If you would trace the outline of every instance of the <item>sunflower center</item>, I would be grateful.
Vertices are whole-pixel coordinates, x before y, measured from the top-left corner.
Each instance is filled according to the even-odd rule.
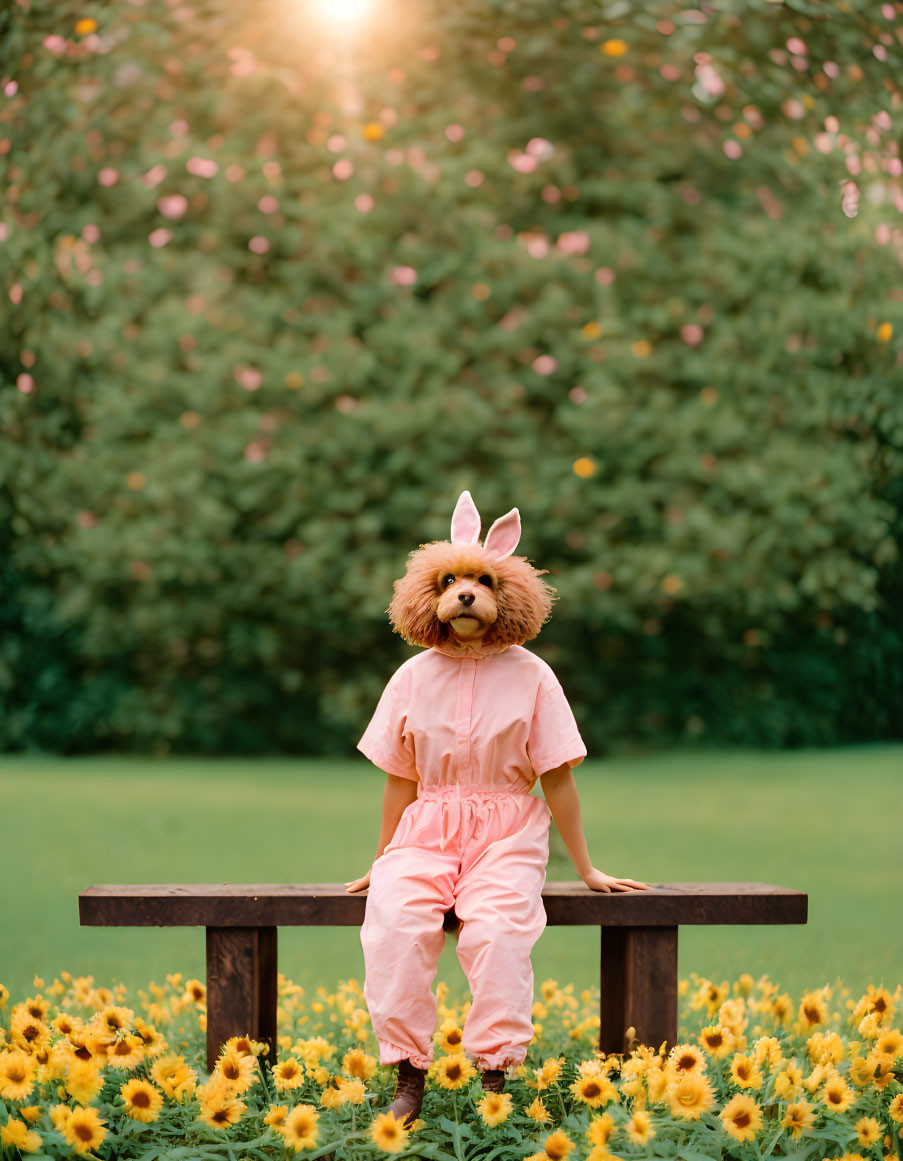
[[[83,1141],[91,1141],[93,1138],[93,1132],[90,1126],[83,1124],[77,1124],[75,1127],[75,1134]]]
[[[461,1033],[457,1030],[453,1030],[455,1031],[450,1032],[447,1038],[448,1044],[456,1044],[460,1043],[462,1038]]]
[[[689,1070],[695,1067],[696,1059],[691,1055],[687,1054],[680,1058],[677,1065],[678,1070]]]
[[[460,1078],[461,1072],[460,1064],[451,1064],[447,1070],[447,1075],[450,1080],[456,1080]]]
[[[148,1093],[144,1090],[137,1090],[132,1097],[132,1103],[135,1107],[144,1108],[148,1108],[150,1103]]]
[[[746,1128],[750,1123],[750,1115],[746,1112],[739,1112],[733,1116],[734,1124],[739,1128]]]
[[[590,1099],[593,1099],[601,1094],[601,1087],[595,1082],[589,1082],[584,1087],[584,1095]]]

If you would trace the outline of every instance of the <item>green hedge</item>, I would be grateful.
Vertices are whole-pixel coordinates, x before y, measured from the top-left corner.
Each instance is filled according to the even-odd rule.
[[[308,7],[215,0],[186,7],[36,1],[0,12],[0,173],[4,182],[0,375],[0,745],[5,749],[350,753],[391,670],[413,651],[392,635],[385,611],[410,549],[446,535],[455,498],[469,487],[487,524],[516,503],[525,528],[519,548],[560,590],[551,621],[531,646],[557,668],[594,754],[627,739],[791,746],[902,736],[903,672],[903,434],[898,143],[901,13],[890,6],[749,3],[733,7],[422,0],[376,9],[354,35],[339,33]]]

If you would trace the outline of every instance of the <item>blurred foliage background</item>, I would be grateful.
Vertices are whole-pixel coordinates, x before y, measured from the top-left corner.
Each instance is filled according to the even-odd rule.
[[[548,573],[560,596],[533,649],[556,668],[593,756],[630,741],[793,747],[903,737],[903,344],[901,106],[903,3],[600,3],[593,0],[375,0],[355,14],[347,2],[16,0],[0,9],[0,319],[0,748],[7,750],[350,754],[392,669],[414,651],[391,632],[385,610],[412,548],[447,536],[455,499],[467,487],[488,524],[516,504],[524,523],[519,552]]]

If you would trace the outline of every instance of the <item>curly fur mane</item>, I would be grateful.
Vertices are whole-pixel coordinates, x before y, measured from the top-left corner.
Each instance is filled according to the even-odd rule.
[[[450,637],[449,627],[437,618],[436,611],[441,595],[438,580],[443,571],[480,574],[485,572],[496,578],[495,597],[498,616],[482,638],[486,644],[517,645],[536,637],[550,616],[552,603],[557,596],[556,590],[540,579],[549,570],[536,570],[524,557],[510,556],[499,559],[486,554],[479,544],[459,545],[446,541],[434,541],[410,553],[404,576],[394,582],[394,597],[387,611],[394,630],[410,644],[428,648],[445,643]]]

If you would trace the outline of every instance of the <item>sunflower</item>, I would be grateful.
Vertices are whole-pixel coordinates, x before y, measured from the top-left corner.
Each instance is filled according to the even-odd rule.
[[[343,1092],[339,1088],[329,1084],[323,1090],[320,1096],[320,1107],[326,1109],[332,1109],[340,1107],[346,1102],[346,1098]]]
[[[895,1059],[903,1054],[903,1034],[896,1028],[891,1028],[880,1035],[875,1044],[875,1051]]]
[[[87,1104],[98,1095],[103,1085],[102,1064],[94,1058],[89,1061],[83,1061],[76,1058],[70,1061],[67,1072],[65,1085],[70,1095],[82,1104]]]
[[[646,1145],[650,1138],[657,1134],[652,1125],[651,1116],[647,1111],[637,1108],[625,1126],[626,1131],[631,1140],[638,1145]]]
[[[42,1019],[32,1016],[27,1009],[20,1005],[16,1005],[11,1012],[10,1028],[9,1033],[10,1042],[14,1047],[33,1054],[40,1049],[46,1049],[50,1047],[51,1028]]]
[[[288,1114],[288,1107],[285,1105],[270,1105],[267,1113],[263,1118],[264,1123],[278,1131],[281,1131]]]
[[[42,1138],[37,1132],[30,1130],[25,1122],[15,1119],[10,1119],[0,1130],[0,1148],[12,1147],[23,1153],[36,1153],[41,1146]]]
[[[110,1066],[121,1070],[132,1071],[143,1061],[145,1056],[143,1043],[140,1038],[132,1033],[126,1032],[123,1036],[116,1039],[108,1048],[107,1061]]]
[[[11,1049],[0,1055],[0,1097],[7,1100],[22,1100],[27,1098],[33,1089],[33,1076],[36,1065],[34,1057],[19,1049]]]
[[[736,1094],[724,1107],[719,1115],[726,1132],[739,1141],[750,1141],[755,1137],[757,1130],[762,1126],[762,1110],[751,1097],[745,1094]]]
[[[197,1119],[215,1129],[226,1129],[239,1122],[246,1109],[245,1103],[239,1099],[230,1096],[228,1092],[222,1089],[216,1089],[206,1094],[199,1087],[198,1094],[200,1111]]]
[[[441,1051],[447,1054],[459,1054],[462,1049],[463,1032],[454,1020],[446,1020],[441,1025],[434,1038]]]
[[[839,1074],[835,1073],[827,1080],[821,1097],[829,1111],[837,1113],[845,1112],[856,1099],[856,1094],[845,1082]]]
[[[868,1147],[876,1142],[880,1139],[882,1133],[881,1126],[875,1117],[862,1117],[855,1123],[855,1128],[860,1145],[864,1147]]]
[[[730,1073],[738,1087],[745,1089],[747,1088],[760,1089],[763,1082],[762,1076],[754,1062],[748,1055],[738,1053],[733,1056],[730,1067]]]
[[[185,1061],[182,1057],[168,1053],[154,1062],[151,1068],[151,1077],[167,1097],[180,1103],[186,1099],[190,1099],[195,1093],[197,1074]]]
[[[811,1129],[815,1122],[814,1106],[803,1098],[798,1101],[788,1105],[780,1127],[786,1128],[795,1141],[799,1141],[803,1132]]]
[[[366,1101],[366,1088],[362,1080],[358,1076],[350,1079],[342,1078],[338,1078],[336,1082],[338,1090],[347,1102],[358,1106]]]
[[[887,1109],[888,1113],[895,1121],[903,1123],[903,1091],[892,1099]]]
[[[25,1001],[20,1005],[15,1005],[14,1011],[20,1007],[37,1020],[45,1021],[50,1008],[50,1002],[44,997],[39,995],[35,997],[27,997]]]
[[[600,1107],[618,1098],[618,1091],[609,1079],[598,1073],[589,1073],[576,1079],[570,1086],[571,1091],[577,1100],[595,1109]]]
[[[119,1087],[126,1109],[127,1115],[134,1120],[149,1123],[157,1120],[163,1101],[163,1095],[155,1086],[145,1079],[135,1077]]]
[[[575,1145],[563,1130],[557,1130],[548,1136],[543,1145],[544,1152],[549,1161],[563,1161],[574,1150]]]
[[[257,1077],[257,1059],[252,1055],[243,1054],[231,1046],[225,1050],[216,1063],[214,1073],[224,1079],[236,1093],[245,1093],[255,1081]]]
[[[761,1067],[763,1063],[767,1062],[770,1070],[774,1071],[782,1061],[783,1055],[780,1043],[775,1036],[763,1036],[757,1039],[754,1046],[753,1060],[757,1067]]]
[[[287,1148],[291,1147],[297,1152],[301,1150],[313,1148],[317,1140],[317,1130],[318,1112],[311,1104],[302,1103],[293,1108],[283,1122],[281,1129]]]
[[[714,1095],[710,1084],[704,1076],[695,1071],[686,1075],[669,1085],[667,1097],[673,1115],[681,1119],[698,1119],[702,1113],[712,1108],[714,1104]]]
[[[62,1129],[62,1133],[66,1142],[80,1154],[95,1150],[103,1142],[108,1130],[104,1127],[105,1121],[99,1116],[98,1109],[77,1105],[71,1112]]]
[[[306,1067],[315,1068],[320,1065],[323,1059],[329,1059],[334,1053],[336,1049],[325,1037],[317,1036],[304,1040],[299,1040],[292,1051],[302,1056]]]
[[[699,989],[691,1000],[690,1006],[695,1009],[705,1007],[709,1015],[713,1016],[720,1006],[728,996],[729,988],[727,980],[723,981],[721,985],[716,985],[710,980],[704,979]]]
[[[646,1070],[644,1075],[649,1099],[654,1103],[661,1103],[667,1100],[667,1089],[672,1080],[664,1069],[653,1066]]]
[[[512,1110],[512,1098],[510,1093],[501,1093],[487,1092],[477,1104],[477,1108],[484,1123],[490,1127],[494,1127],[506,1120]]]
[[[67,1036],[81,1024],[80,1018],[69,1013],[64,1012],[57,1015],[50,1022],[50,1026],[63,1036]]]
[[[526,1115],[538,1123],[543,1123],[551,1120],[550,1115],[544,1103],[541,1098],[537,1096],[525,1110]]]
[[[596,1116],[592,1118],[586,1131],[586,1138],[592,1146],[605,1148],[615,1128],[614,1120],[611,1114],[605,1113],[600,1116]]]
[[[126,1031],[132,1024],[135,1014],[132,1009],[120,1006],[108,1005],[94,1015],[92,1022],[97,1024],[101,1031],[107,1031],[115,1034]]]
[[[774,1020],[780,1024],[785,1024],[790,1020],[792,1012],[792,1001],[790,996],[786,993],[782,993],[773,1000],[771,1006],[771,1014]]]
[[[398,1153],[405,1147],[408,1136],[408,1130],[403,1126],[403,1122],[395,1117],[391,1111],[375,1116],[370,1128],[371,1138],[380,1150],[387,1153]]]
[[[701,1072],[705,1072],[705,1057],[701,1048],[696,1045],[688,1043],[682,1043],[674,1046],[669,1053],[665,1066],[665,1071],[670,1079],[679,1079],[680,1075],[697,1070]]]
[[[818,991],[814,993],[805,993],[800,1003],[797,1015],[797,1022],[801,1032],[805,1032],[827,1021],[828,1017],[827,1005],[824,998]]]
[[[167,1046],[165,1038],[151,1025],[147,1024],[144,1020],[139,1017],[134,1021],[134,1033],[141,1038],[144,1048],[146,1057],[157,1057],[164,1053]]]
[[[720,1024],[710,1025],[702,1029],[698,1038],[698,1042],[707,1053],[716,1058],[724,1058],[733,1053],[736,1045],[736,1040],[731,1030]]]
[[[718,1021],[737,1035],[741,1033],[748,1022],[746,1014],[746,1001],[739,997],[723,1001],[718,1010]]]
[[[441,1087],[451,1090],[456,1090],[466,1085],[475,1074],[475,1070],[464,1053],[459,1053],[441,1057],[431,1065],[430,1072]]]
[[[542,982],[540,989],[543,1001],[549,1004],[559,991],[559,986],[556,980],[550,978]]]
[[[563,1063],[563,1057],[551,1058],[545,1060],[541,1068],[533,1070],[534,1080],[529,1082],[531,1087],[535,1087],[538,1091],[542,1091],[549,1087],[559,1077]]]
[[[375,1058],[361,1049],[352,1049],[344,1054],[342,1061],[342,1071],[353,1077],[365,1081],[371,1079],[377,1071],[377,1062]]]
[[[200,981],[196,979],[191,979],[185,983],[185,993],[183,997],[183,1002],[199,1005],[206,1005],[206,999],[207,993],[206,986]]]
[[[850,1024],[856,1024],[861,1020],[862,1016],[868,1013],[874,1013],[882,1024],[892,1018],[895,1008],[894,997],[883,987],[876,987],[870,983],[866,992],[854,1006],[850,1016]]]
[[[774,1089],[776,1094],[785,1100],[794,1100],[802,1090],[802,1073],[799,1065],[793,1060],[786,1060],[774,1075]]]
[[[304,1070],[294,1056],[290,1056],[287,1060],[281,1061],[272,1068],[272,1074],[276,1090],[282,1092],[294,1089],[301,1086],[305,1081]]]

